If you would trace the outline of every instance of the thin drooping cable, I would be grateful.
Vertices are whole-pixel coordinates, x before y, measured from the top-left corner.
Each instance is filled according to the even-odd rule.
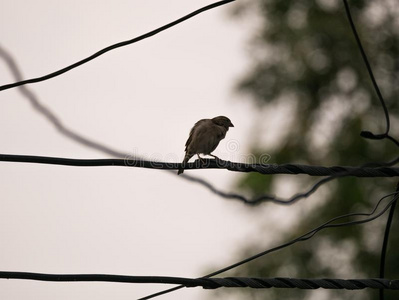
[[[219,164],[220,160],[213,160],[204,159],[202,162],[198,160],[194,162],[185,164],[187,169],[224,169],[236,172],[257,172],[261,174],[286,174],[290,175],[305,174],[312,176],[325,176],[330,175],[334,178],[335,177],[351,176],[358,177],[395,177],[399,176],[399,168],[395,167],[377,167],[373,168],[361,167],[350,167],[338,166],[330,167],[306,165],[275,165],[272,169],[270,165],[254,164],[243,164],[239,162],[224,161]],[[8,162],[29,163],[40,164],[87,167],[115,166],[137,168],[144,168],[162,170],[177,170],[182,167],[182,163],[165,162],[136,159],[77,159],[56,157],[25,155],[0,154],[0,161]],[[291,172],[292,169],[300,170],[300,172]],[[324,182],[329,178],[323,178]]]
[[[232,269],[256,259],[270,253],[281,249],[296,243],[296,242],[308,240],[320,231],[327,228],[331,228],[347,226],[361,224],[369,222],[374,220],[384,214],[389,207],[397,200],[398,196],[398,192],[394,192],[384,196],[377,203],[373,210],[369,213],[351,213],[340,216],[333,218],[321,225],[301,236],[291,241],[281,245],[268,250],[266,250],[250,257],[241,261],[219,270],[211,273],[204,277],[212,277]],[[352,221],[348,222],[338,223],[334,224],[334,222],[344,218],[353,217],[362,217],[370,217],[363,220]],[[378,214],[374,215],[382,201],[390,196],[394,196],[393,200],[390,201]]]
[[[250,202],[240,196],[224,193],[221,196],[228,198],[240,200],[247,204],[255,205],[264,202],[270,202],[287,205],[308,197],[316,191],[322,185],[336,178],[351,176],[362,177],[388,177],[399,176],[399,168],[389,168],[385,166],[399,162],[399,158],[387,163],[379,163],[385,167],[377,167],[367,168],[368,165],[377,165],[374,163],[366,164],[360,167],[329,167],[294,165],[289,165],[290,169],[286,170],[286,165],[270,167],[259,165],[248,165],[243,169],[240,163],[225,161],[219,164],[213,160],[205,160],[209,163],[204,164],[200,164],[199,161],[192,163],[185,164],[185,168],[192,169],[213,168],[226,169],[239,172],[247,172],[246,168],[262,173],[262,170],[266,170],[268,174],[298,174],[298,172],[292,172],[291,170],[301,169],[301,174],[306,174],[314,176],[324,176],[329,174],[333,174],[318,181],[306,192],[296,194],[288,199],[282,199],[272,195],[263,195]],[[155,169],[168,171],[177,170],[183,165],[180,163],[176,163],[153,161],[148,161],[137,159],[76,159],[53,157],[0,154],[0,161],[45,164],[84,167],[115,166],[124,167],[134,167]],[[201,183],[213,192],[217,194],[222,193],[218,191],[211,185],[205,181]],[[303,172],[305,169],[308,173]]]
[[[140,159],[139,155],[133,156],[129,154],[111,148],[103,144],[88,138],[66,126],[58,116],[41,102],[35,93],[27,86],[19,86],[18,89],[29,102],[36,111],[43,116],[64,136],[82,145],[118,158],[131,158]],[[233,193],[226,193],[218,189],[206,180],[186,174],[182,174],[178,177],[202,185],[215,194],[226,199],[237,199],[249,204],[253,203],[258,203],[261,201],[253,201],[239,194]],[[3,58],[15,79],[17,81],[23,80],[20,68],[18,66],[15,60],[10,53],[0,46],[0,57]]]
[[[98,142],[92,140],[65,126],[58,116],[42,103],[40,101],[33,91],[27,86],[19,86],[18,89],[22,94],[31,104],[34,109],[48,120],[61,134],[74,141],[83,145],[118,158],[141,159],[139,156],[134,156],[118,151]],[[223,198],[228,199],[238,200],[250,205],[256,205],[266,201],[271,201],[282,204],[291,204],[301,199],[308,197],[316,191],[321,185],[337,177],[326,178],[317,182],[306,192],[297,194],[288,199],[281,199],[273,195],[265,194],[256,196],[252,198],[248,198],[242,195],[235,193],[227,193],[218,189],[206,180],[185,174],[183,174],[179,177],[197,183],[205,187],[213,193]],[[4,60],[12,73],[16,81],[21,81],[23,78],[20,70],[15,60],[10,53],[0,46],[0,55]],[[396,164],[398,160],[386,163],[372,163],[366,164],[360,167],[367,167],[390,166]],[[295,172],[299,174],[298,166],[294,166],[287,170],[290,172]],[[276,166],[272,165],[270,166],[273,168]],[[340,174],[340,176],[344,176],[344,174]]]
[[[346,279],[326,278],[320,279],[314,278],[310,279],[294,278],[285,278],[281,277],[273,278],[241,277],[209,278],[199,278],[195,279],[191,278],[174,277],[164,276],[136,276],[103,274],[52,274],[25,272],[0,271],[0,278],[30,280],[50,282],[100,282],[152,284],[180,284],[186,287],[202,287],[205,289],[216,289],[221,287],[234,288],[241,288],[246,287],[259,289],[282,288],[316,289],[320,288],[327,289],[339,289],[356,290],[368,288],[377,289],[399,290],[399,280],[394,280],[377,278],[367,279]]]
[[[327,228],[332,228],[348,226],[361,224],[373,221],[385,213],[392,204],[397,200],[399,196],[399,192],[394,192],[389,194],[382,197],[377,203],[373,210],[369,213],[351,213],[336,217],[333,218],[319,226],[296,238],[290,241],[269,249],[261,252],[245,259],[213,272],[199,278],[207,278],[215,276],[220,274],[252,261],[266,255],[271,253],[282,249],[292,245],[298,242],[304,241],[310,239],[320,231]],[[146,300],[178,290],[185,286],[179,286],[175,287],[162,291],[143,297],[137,300]],[[383,200],[394,195],[394,197],[380,212],[374,215]],[[333,223],[339,220],[350,217],[369,217],[364,219],[339,223]]]
[[[382,100],[382,104],[384,108],[384,112],[386,113],[387,121],[387,129],[384,137],[388,137],[386,136],[388,133],[390,124],[389,123],[389,115],[384,102],[382,96],[381,96],[380,100]],[[325,227],[326,228],[331,227],[335,227],[343,225],[347,226],[348,224],[349,223],[341,223],[339,224],[333,224],[329,226]],[[354,222],[350,222],[351,224],[348,225],[358,224],[364,223],[365,220],[361,220],[363,221]],[[391,211],[393,211],[392,207],[393,208],[395,204],[397,199],[394,199],[394,202],[392,202],[391,207]],[[318,232],[316,231],[308,237],[305,239],[308,239],[313,236]],[[374,85],[374,82],[378,90],[377,93],[379,92],[378,86],[376,84],[374,79],[373,83]],[[372,80],[374,78],[371,72]],[[370,218],[368,221],[372,220],[374,218]],[[393,141],[397,144],[398,144],[396,140]],[[364,59],[365,57],[367,61],[367,59],[364,53]],[[346,1],[344,0],[346,5],[347,5]],[[27,81],[26,83],[22,83],[24,84],[28,83]],[[360,42],[360,40],[357,41]],[[362,52],[363,54],[364,52],[364,51]],[[384,213],[386,211],[385,209]],[[306,240],[304,239],[303,239],[301,240]],[[380,93],[379,96],[381,95]]]
[[[352,18],[351,12],[348,4],[347,0],[343,0],[346,13],[353,33],[365,64],[371,80],[378,97],[382,106],[385,115],[386,123],[386,129],[384,134],[373,135],[371,132],[365,131],[362,132],[362,136],[369,138],[373,138],[374,135],[374,139],[380,139],[384,138],[388,135],[390,128],[390,120],[389,113],[385,101],[379,88],[375,78],[370,64],[358,34],[356,27]]]
[[[224,0],[206,6],[176,20],[158,28],[149,32],[129,40],[124,41],[114,44],[103,49],[95,53],[90,56],[68,66],[56,71],[49,74],[43,76],[20,81],[0,86],[0,91],[9,89],[28,84],[47,80],[60,75],[71,70],[92,60],[114,49],[129,45],[150,37],[155,35],[163,31],[187,20],[197,15],[206,11],[229,3],[236,0]]]
[[[52,111],[42,103],[34,92],[26,86],[21,86],[17,89],[29,102],[36,111],[43,116],[51,124],[63,135],[84,146],[95,149],[102,152],[115,157],[123,158],[127,156],[127,154],[113,149],[108,146],[99,143],[95,141],[85,137],[81,134],[76,132],[64,125],[61,119]],[[23,78],[22,73],[15,60],[10,53],[0,46],[0,57],[4,60],[6,64],[13,76],[16,81],[21,81]]]
[[[362,132],[362,136],[370,138],[386,138],[390,129],[390,123],[388,110],[386,106],[385,102],[379,89],[375,79],[373,73],[362,45],[353,22],[348,4],[346,0],[344,0],[345,8],[352,30],[354,34],[364,60],[371,79],[380,101],[384,111],[386,119],[386,129],[385,134],[377,136],[369,132]],[[149,299],[175,290],[181,287],[176,287],[171,289],[151,295],[140,299],[140,300],[144,300]],[[394,200],[391,201],[391,205],[396,202],[398,196],[394,196]],[[318,231],[314,231],[312,235],[311,233],[308,238],[314,235]],[[390,139],[398,145],[398,142],[394,139]],[[216,275],[213,272],[210,276]],[[385,212],[388,207],[388,205],[385,210],[381,213]],[[243,260],[244,263],[249,261]],[[338,223],[334,225],[339,225]],[[231,265],[234,267],[236,265]],[[305,238],[305,236],[302,237]]]
[[[397,201],[396,202],[395,200],[391,206],[386,225],[385,230],[382,247],[380,258],[380,270],[379,274],[380,278],[384,278],[385,276],[385,265],[386,255],[388,244],[390,230]],[[380,300],[384,300],[384,290],[380,288],[379,293]],[[399,192],[399,182],[397,185],[396,192]]]
[[[75,142],[85,146],[118,158],[141,159],[139,155],[132,156],[128,153],[123,152],[110,148],[110,147],[88,138],[66,126],[58,116],[41,102],[35,93],[27,86],[19,86],[18,89],[29,102],[36,111],[47,119],[55,128],[61,134]],[[267,195],[259,196],[253,199],[250,199],[242,195],[235,193],[227,193],[218,189],[208,181],[185,173],[178,177],[201,185],[205,187],[213,193],[225,199],[232,199],[242,201],[246,204],[254,205],[266,200],[273,196]],[[23,79],[20,68],[18,66],[15,60],[10,53],[0,46],[0,57],[2,57],[10,70],[16,81],[22,81]]]
[[[347,172],[337,173],[337,174],[326,177],[316,182],[308,191],[301,193],[296,194],[290,198],[288,199],[276,199],[273,201],[280,200],[280,203],[285,204],[291,204],[301,199],[306,198],[313,194],[313,193],[317,191],[317,189],[326,183],[335,179],[346,176],[352,176],[351,172],[349,171]],[[360,166],[359,168],[372,168],[384,166],[391,166],[397,164],[399,161],[399,157],[397,157],[397,158],[391,161],[387,162],[367,163]],[[268,199],[264,196],[259,197],[261,198],[255,200],[261,201],[265,201]]]
[[[387,135],[386,138],[393,142],[395,145],[399,147],[399,141],[392,137],[393,136]]]
[[[337,174],[326,177],[320,180],[315,183],[305,192],[296,194],[291,197],[287,199],[282,199],[274,196],[268,195],[263,195],[256,198],[249,203],[255,205],[267,201],[271,201],[276,203],[289,205],[294,203],[302,199],[307,198],[314,193],[323,185],[328,182],[341,177],[348,176],[352,175],[350,171],[344,171],[342,172],[338,172]],[[373,168],[385,166],[391,166],[397,164],[399,161],[399,157],[398,157],[388,162],[376,162],[363,164],[358,168]]]

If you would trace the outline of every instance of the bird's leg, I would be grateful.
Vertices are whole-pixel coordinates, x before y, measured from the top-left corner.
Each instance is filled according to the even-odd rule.
[[[201,157],[200,156],[198,153],[197,155],[199,159],[201,164],[205,164],[205,160]]]

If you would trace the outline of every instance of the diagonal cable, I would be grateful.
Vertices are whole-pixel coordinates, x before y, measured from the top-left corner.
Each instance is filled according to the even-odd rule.
[[[9,89],[24,85],[38,82],[47,80],[60,75],[69,71],[94,59],[112,50],[132,44],[155,35],[178,24],[183,22],[199,14],[212,9],[229,3],[236,0],[224,0],[206,6],[195,11],[176,20],[158,28],[149,32],[129,40],[123,41],[109,46],[79,61],[61,69],[46,75],[39,77],[24,80],[20,80],[11,84],[7,84],[0,86],[0,91]]]
[[[132,156],[128,153],[117,150],[84,136],[65,125],[57,115],[42,103],[34,92],[26,86],[22,85],[18,89],[21,93],[30,103],[35,110],[49,121],[59,132],[59,133],[72,140],[87,147],[91,148],[114,157],[121,158],[131,158],[140,159],[140,156]],[[181,174],[180,178],[199,184],[203,186],[213,193],[225,199],[238,199],[250,204],[252,200],[235,193],[227,193],[220,190],[206,180],[191,175]],[[22,74],[15,60],[10,53],[0,46],[0,56],[5,62],[17,82],[23,80]]]
[[[296,238],[290,241],[266,250],[240,261],[199,278],[203,279],[216,276],[220,274],[250,262],[271,253],[285,248],[302,241],[305,241],[311,238],[323,229],[340,227],[363,224],[373,221],[383,215],[399,197],[399,192],[394,192],[382,197],[377,203],[372,211],[368,213],[350,213],[333,218],[319,226]],[[148,300],[183,288],[184,286],[180,285],[175,287],[165,290],[143,297],[137,300]],[[394,196],[392,200],[379,212],[375,214],[382,201],[390,196]],[[351,217],[365,217],[363,219],[345,222],[337,223],[335,222],[344,219]]]

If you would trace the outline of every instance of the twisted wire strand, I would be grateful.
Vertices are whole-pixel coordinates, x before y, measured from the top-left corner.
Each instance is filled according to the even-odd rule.
[[[382,134],[375,134],[369,131],[362,131],[361,136],[365,138],[377,140],[383,139],[387,139],[394,143],[395,145],[399,147],[399,141],[394,138],[389,134],[390,128],[390,121],[389,112],[384,99],[375,78],[370,64],[365,51],[363,47],[354,22],[351,13],[349,5],[347,0],[343,0],[345,10],[351,29],[356,41],[362,57],[368,72],[373,85],[375,91],[378,97],[384,112],[386,121],[386,131]],[[384,278],[385,268],[385,260],[390,229],[391,224],[396,205],[396,201],[392,204],[386,225],[380,258],[380,277]],[[384,289],[380,289],[379,294],[379,299],[384,300]],[[396,189],[399,190],[399,184]]]
[[[271,278],[243,277],[205,278],[199,278],[195,279],[191,278],[160,276],[136,276],[103,274],[52,274],[24,272],[0,271],[0,279],[15,279],[30,280],[52,282],[103,282],[126,283],[151,284],[180,284],[186,287],[202,287],[206,289],[215,289],[223,287],[232,288],[254,288],[259,289],[282,288],[315,289],[321,288],[324,289],[339,289],[356,290],[368,288],[375,289],[399,290],[399,280],[393,280],[380,278],[362,279],[328,279],[330,278],[316,279],[288,278],[281,277]]]
[[[287,174],[291,175],[304,174],[312,176],[343,176],[366,177],[394,177],[399,176],[399,168],[395,167],[353,167],[335,166],[331,167],[289,164],[277,165],[247,164],[211,159],[206,159],[202,161],[198,160],[192,163],[185,164],[185,169],[226,169],[230,171],[241,172],[257,172],[261,174]],[[127,159],[78,159],[55,157],[23,155],[0,154],[0,161],[57,165],[84,167],[111,166],[132,167],[165,170],[177,170],[182,167],[182,163],[162,162],[125,158]]]
[[[221,286],[238,287],[247,287],[261,288],[263,285],[265,288],[276,287],[286,288],[293,287],[315,289],[318,283],[322,288],[334,288],[357,289],[368,287],[382,289],[388,288],[399,289],[397,280],[378,279],[354,279],[350,280],[336,279],[305,279],[283,278],[261,279],[263,278],[246,278],[234,277],[232,278],[218,278],[214,279],[206,278],[193,280],[206,280],[217,283]],[[397,141],[388,135],[390,125],[389,120],[389,115],[384,101],[376,83],[370,67],[368,63],[367,58],[362,47],[352,20],[349,13],[350,22],[353,29],[364,59],[376,90],[386,115],[387,124],[387,128],[384,135],[375,135],[369,132],[362,132],[364,137],[373,138],[388,138],[398,145]],[[388,204],[384,210],[376,216],[365,220],[335,224],[330,224],[321,228],[336,227],[364,223],[373,220],[381,215],[391,206],[396,203],[397,197]],[[233,171],[248,172],[255,171],[264,174],[276,174],[274,173],[269,173],[265,170],[265,166],[255,166],[251,165],[250,167],[233,166]],[[373,175],[355,175],[358,170],[352,169],[341,169],[332,171],[335,172],[332,176],[339,174],[343,176],[376,177]],[[295,165],[289,165],[285,170],[289,170],[290,173],[280,173],[283,174],[307,174],[312,171],[302,171],[305,169]],[[315,230],[295,241],[302,241],[312,237],[320,230]],[[29,83],[36,82],[28,80],[12,87]],[[382,171],[384,177],[398,175],[387,175],[387,170]],[[344,1],[348,13],[349,9],[346,0]],[[312,176],[323,176],[319,174],[308,174]],[[388,173],[395,168],[389,168]],[[226,169],[231,170],[230,164]],[[220,1],[223,2],[232,2],[230,1]],[[340,168],[348,168],[346,167],[337,167]],[[206,287],[209,288],[217,288],[215,287]],[[299,167],[299,171],[295,168]]]
[[[290,246],[297,243],[310,239],[322,230],[329,228],[345,227],[346,226],[358,225],[370,222],[378,218],[385,213],[398,198],[399,193],[397,191],[381,197],[371,212],[367,213],[350,213],[335,217],[298,237],[292,240],[261,252],[213,272],[206,275],[200,278],[210,278],[255,260],[259,258]],[[154,293],[137,300],[147,300],[178,290],[184,287],[183,284],[175,287]],[[393,198],[380,212],[376,213],[382,201],[392,196],[394,196]],[[352,217],[365,217],[360,219],[346,222],[337,223],[337,221]]]
[[[258,205],[264,202],[271,202],[282,205],[289,205],[308,197],[318,190],[324,184],[337,178],[347,176],[357,176],[370,177],[371,169],[376,169],[375,175],[386,177],[397,176],[397,168],[386,168],[399,162],[399,157],[389,162],[381,163],[369,163],[365,164],[360,167],[350,167],[346,170],[342,169],[347,167],[322,167],[324,171],[335,172],[335,175],[331,175],[320,180],[315,183],[306,191],[302,193],[298,193],[289,198],[285,199],[269,194],[264,194],[250,199],[242,195],[234,193],[228,193],[221,191],[205,180],[185,174],[185,179],[194,182],[198,183],[207,188],[215,194],[224,198],[237,200],[249,205]],[[172,172],[180,167],[181,163],[174,163],[156,162],[133,159],[129,157],[124,160],[118,159],[100,159],[88,160],[37,156],[15,155],[0,154],[0,161],[8,161],[32,163],[37,163],[85,167],[104,166],[113,166],[138,167],[160,169]],[[208,162],[204,164],[199,161],[193,163],[185,164],[186,168],[198,169],[207,168],[225,168],[232,171],[236,171],[231,165],[237,164],[237,171],[240,172],[242,163],[236,163],[223,161],[223,164],[218,166],[216,160],[204,160]],[[297,174],[289,170],[284,173],[277,173],[282,170],[277,165],[273,165],[274,173],[267,174]],[[256,170],[254,166],[250,165],[251,171]],[[358,171],[365,168],[367,172]],[[264,169],[270,170],[269,165]],[[324,174],[319,171],[316,174]],[[296,165],[291,165],[297,169]]]
[[[259,278],[237,277],[228,277],[226,278],[211,278],[207,279],[213,284],[212,288],[226,287],[231,288],[254,288],[258,289],[281,288],[316,289],[322,288],[323,289],[337,289],[356,290],[368,288],[377,289],[382,289],[399,290],[399,280],[393,280],[376,278],[370,279],[311,279],[289,278]]]

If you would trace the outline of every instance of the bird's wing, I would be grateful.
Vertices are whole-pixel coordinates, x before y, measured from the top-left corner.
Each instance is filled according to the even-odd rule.
[[[185,151],[187,151],[188,147],[192,141],[194,133],[200,126],[200,125],[204,123],[209,119],[202,119],[195,123],[195,124],[191,130],[189,136],[188,140],[186,142],[185,147]]]

